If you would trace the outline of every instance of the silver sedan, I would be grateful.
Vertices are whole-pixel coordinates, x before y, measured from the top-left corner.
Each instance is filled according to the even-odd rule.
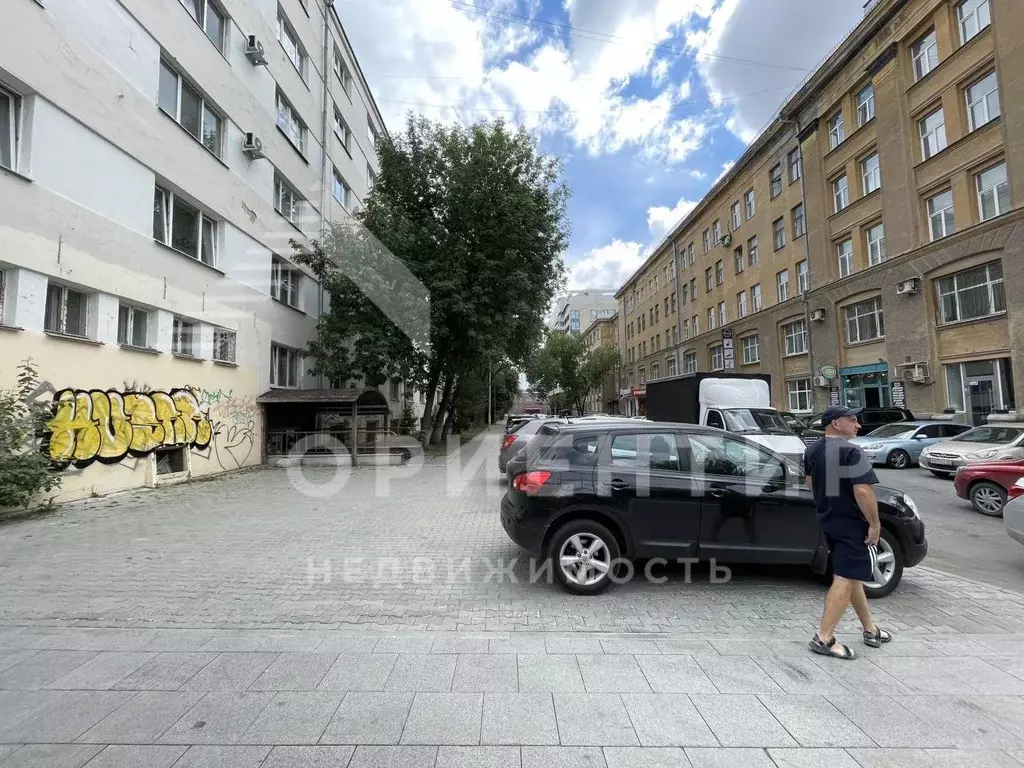
[[[1018,481],[1011,489],[1010,495],[1011,499],[1003,509],[1004,522],[1009,536],[1024,545],[1024,479]]]

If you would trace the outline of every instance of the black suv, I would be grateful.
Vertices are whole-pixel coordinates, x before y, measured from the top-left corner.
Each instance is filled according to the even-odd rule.
[[[539,559],[550,560],[555,579],[570,592],[592,595],[607,588],[621,560],[698,558],[726,563],[804,564],[820,573],[828,571],[827,552],[821,541],[813,498],[800,469],[756,443],[718,430],[676,423],[610,422],[545,426],[538,437],[507,466],[509,488],[501,501],[500,520],[510,539]],[[918,564],[928,552],[924,527],[913,501],[900,492],[876,485],[882,528],[875,581],[865,586],[870,597],[882,597],[896,588],[904,568]]]
[[[903,421],[911,421],[916,418],[908,409],[896,407],[871,407],[863,409],[857,418],[860,424],[857,436],[866,435],[878,428],[888,424]],[[808,444],[824,436],[824,432],[820,424],[822,413],[817,413],[807,418],[808,428],[799,433],[800,437]]]

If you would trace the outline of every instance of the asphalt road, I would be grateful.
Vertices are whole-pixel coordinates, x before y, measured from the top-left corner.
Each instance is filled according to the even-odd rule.
[[[926,524],[929,552],[922,564],[968,578],[1024,592],[1024,548],[1007,535],[1002,518],[990,518],[975,512],[969,502],[956,496],[952,480],[937,478],[916,466],[906,470],[877,469],[882,484],[904,491],[914,499]]]

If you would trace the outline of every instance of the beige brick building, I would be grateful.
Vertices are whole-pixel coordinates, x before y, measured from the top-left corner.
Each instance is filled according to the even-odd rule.
[[[618,371],[612,371],[605,379],[601,386],[593,389],[589,392],[586,404],[586,414],[597,414],[614,412],[618,404]],[[592,322],[583,332],[583,336],[589,349],[595,349],[605,347],[614,349],[618,347],[618,323],[617,314],[607,317],[600,317]]]
[[[771,373],[774,404],[784,410],[810,412],[835,401],[853,405],[904,404],[919,416],[952,408],[977,424],[992,410],[1013,410],[1024,394],[1024,303],[1018,299],[1024,283],[1024,216],[1020,209],[1024,154],[1024,2],[1007,0],[881,0],[786,105],[774,122],[618,293],[625,387],[669,373],[667,359],[674,359],[678,370],[727,370]],[[641,345],[667,323],[637,333],[632,329],[651,308],[650,280],[662,274],[665,262],[675,263],[678,312],[668,325],[679,327],[679,342],[656,350]],[[735,338],[733,359],[723,349],[723,327]]]

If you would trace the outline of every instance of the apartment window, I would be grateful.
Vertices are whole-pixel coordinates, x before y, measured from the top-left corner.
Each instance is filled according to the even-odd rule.
[[[716,326],[715,322],[716,320],[716,316],[714,308],[708,308],[707,313],[707,326],[709,331],[714,330]]]
[[[684,353],[684,373],[688,374],[697,372],[696,353],[691,351]]]
[[[758,241],[757,236],[753,236],[748,241],[748,266],[752,267],[758,264]]]
[[[713,289],[714,281],[713,271],[711,267],[707,267],[705,271],[706,291],[709,292]]]
[[[671,357],[666,360],[667,372],[667,376],[675,376],[677,372],[676,367],[677,369],[675,357]]]
[[[840,145],[845,139],[843,115],[840,111],[827,120],[829,140],[829,150],[834,149]]]
[[[740,203],[736,202],[732,204],[730,212],[731,226],[733,232],[741,226],[741,218]]]
[[[692,278],[690,282],[690,298],[695,301],[697,297],[697,278]]]
[[[288,58],[296,68],[303,80],[306,80],[307,64],[307,56],[298,41],[298,37],[280,13],[277,20],[277,27],[278,39]]]
[[[377,180],[377,175],[373,169],[371,165],[367,164],[367,185],[368,191],[372,191],[372,189],[376,186]]]
[[[745,264],[744,260],[743,247],[741,246],[734,250],[734,265],[736,274],[743,273]]]
[[[716,281],[716,285],[721,286],[724,282],[724,264],[722,260],[718,260],[715,265]]]
[[[333,173],[332,190],[333,196],[341,205],[347,209],[349,208],[351,190],[338,171],[334,169]]]
[[[849,205],[849,190],[847,177],[844,175],[832,182],[832,187],[834,202],[834,209],[837,214]]]
[[[347,153],[351,153],[349,143],[350,131],[339,110],[335,107],[334,114],[334,133],[342,147]]]
[[[782,327],[784,342],[785,355],[788,356],[807,353],[808,332],[805,321],[801,320]]]
[[[757,335],[741,338],[742,360],[744,364],[755,364],[759,362],[759,340]]]
[[[172,324],[172,339],[171,350],[173,354],[195,357],[196,353],[198,330],[198,325],[194,322],[175,315]]]
[[[787,381],[787,389],[789,410],[793,412],[808,412],[812,410],[812,403],[811,384],[809,379],[804,378]]]
[[[873,84],[869,84],[856,94],[856,104],[858,127],[862,126],[875,117],[875,101],[873,88]]]
[[[677,310],[676,297],[676,293],[670,293],[669,301],[670,313],[675,314]]]
[[[16,166],[18,153],[18,124],[20,100],[16,95],[0,87],[0,167],[5,167],[13,170]]]
[[[727,313],[726,304],[724,301],[719,303],[718,308],[718,320],[720,326],[725,326],[727,323]]]
[[[886,253],[884,233],[884,225],[881,223],[871,227],[866,230],[866,237],[868,254],[869,266],[874,266],[883,262],[886,257]]]
[[[348,67],[345,63],[341,50],[335,46],[334,53],[333,69],[335,74],[341,83],[346,94],[352,95],[350,90],[352,80],[350,72]]]
[[[306,127],[294,109],[279,90],[276,95],[277,125],[299,152],[304,154],[305,148]]]
[[[784,247],[786,243],[785,234],[785,225],[784,218],[781,217],[773,222],[773,246],[776,251]]]
[[[991,24],[991,15],[989,0],[964,0],[957,8],[961,40],[962,44],[967,42]]]
[[[875,298],[845,308],[844,312],[846,324],[847,344],[854,344],[884,338],[885,334],[883,313],[880,298]]]
[[[154,224],[153,235],[154,239],[192,258],[209,265],[215,265],[216,259],[218,228],[219,223],[181,199],[178,195],[157,186],[154,195]]]
[[[234,331],[222,328],[214,328],[213,341],[213,360],[219,362],[232,363],[236,363],[236,334]]]
[[[651,368],[651,379],[654,380],[658,379],[660,376],[660,363],[652,363]]]
[[[645,384],[647,380],[646,373],[646,367],[640,367],[638,371],[639,379],[639,384]]]
[[[303,200],[300,195],[283,180],[279,176],[275,176],[275,209],[288,220],[294,224],[298,223],[301,217]]]
[[[840,278],[852,275],[853,267],[853,246],[851,238],[841,242],[836,246],[839,271]]]
[[[802,178],[802,155],[799,147],[790,151],[788,155],[788,164],[789,182],[794,183]]]
[[[750,188],[744,195],[745,215],[747,220],[749,220],[755,215],[756,209],[754,190]]]
[[[699,316],[695,314],[692,318],[693,335],[696,336],[700,335],[701,331],[700,332]]]
[[[715,220],[712,227],[713,241],[713,245],[717,246],[721,241],[721,225],[719,220]]]
[[[940,324],[953,323],[986,317],[1005,312],[1006,304],[1002,267],[1000,262],[997,261],[941,278],[936,281]]]
[[[979,174],[975,177],[978,196],[978,203],[981,220],[985,221],[1007,212],[1010,208],[1010,197],[1007,176],[1007,168],[1004,162]]]
[[[121,302],[119,306],[117,340],[120,345],[144,348],[149,346],[148,337],[149,311],[145,309]]]
[[[777,272],[777,291],[778,301],[781,302],[788,300],[789,296],[789,274],[788,269]]]
[[[684,340],[689,338],[690,334],[690,323],[689,319],[684,319],[682,325],[682,335]]]
[[[89,299],[88,294],[54,283],[50,283],[47,288],[44,324],[44,330],[48,332],[86,338],[88,334],[88,321]]]
[[[371,146],[375,148],[379,139],[379,133],[373,123],[371,118],[368,115],[367,122],[367,137],[370,142]]]
[[[703,252],[706,253],[710,250],[710,230],[705,229],[702,234],[702,238]]]
[[[783,188],[781,164],[776,164],[770,171],[770,195],[772,200],[781,194]]]
[[[802,294],[807,292],[809,289],[809,268],[808,261],[805,259],[797,263],[796,270],[798,281],[798,293]]]
[[[271,359],[270,382],[272,386],[297,388],[298,372],[298,364],[299,356],[296,350],[275,344],[271,344]]]
[[[877,190],[881,187],[881,179],[879,157],[876,152],[861,162],[861,167],[863,190],[863,194],[867,195]]]
[[[926,204],[929,221],[929,233],[932,241],[951,235],[956,231],[955,223],[952,191],[948,190],[928,199]]]
[[[762,293],[760,284],[756,284],[751,287],[751,301],[753,312],[760,311],[762,307]]]
[[[225,14],[208,0],[181,0],[183,6],[204,31],[208,38],[216,45],[219,50],[224,51],[226,20]]]
[[[712,371],[719,371],[724,370],[724,350],[723,345],[719,344],[709,348],[710,356],[710,366]]]
[[[689,285],[684,283],[682,287],[681,298],[681,303],[685,304],[688,300],[689,294]]]
[[[746,291],[741,291],[736,295],[737,305],[737,314],[739,318],[745,318],[748,312],[747,297]]]
[[[4,269],[0,269],[0,326],[5,326],[5,307],[4,309],[7,287],[7,273]]]
[[[222,152],[222,118],[200,95],[196,90],[165,62],[161,60],[158,93],[158,106],[184,128],[210,151],[220,158]]]
[[[935,30],[932,29],[920,38],[912,45],[911,50],[915,80],[919,80],[932,71],[938,64],[937,40]]]
[[[806,224],[804,212],[804,204],[800,203],[792,209],[791,216],[792,216],[793,232],[794,240],[802,237],[806,232]]]
[[[285,260],[278,257],[273,257],[271,267],[271,295],[274,299],[298,309],[300,292],[299,288],[302,274],[300,270]]]
[[[947,141],[944,122],[944,113],[942,107],[919,121],[919,126],[922,148],[922,157],[926,160],[945,149],[947,145]]]

